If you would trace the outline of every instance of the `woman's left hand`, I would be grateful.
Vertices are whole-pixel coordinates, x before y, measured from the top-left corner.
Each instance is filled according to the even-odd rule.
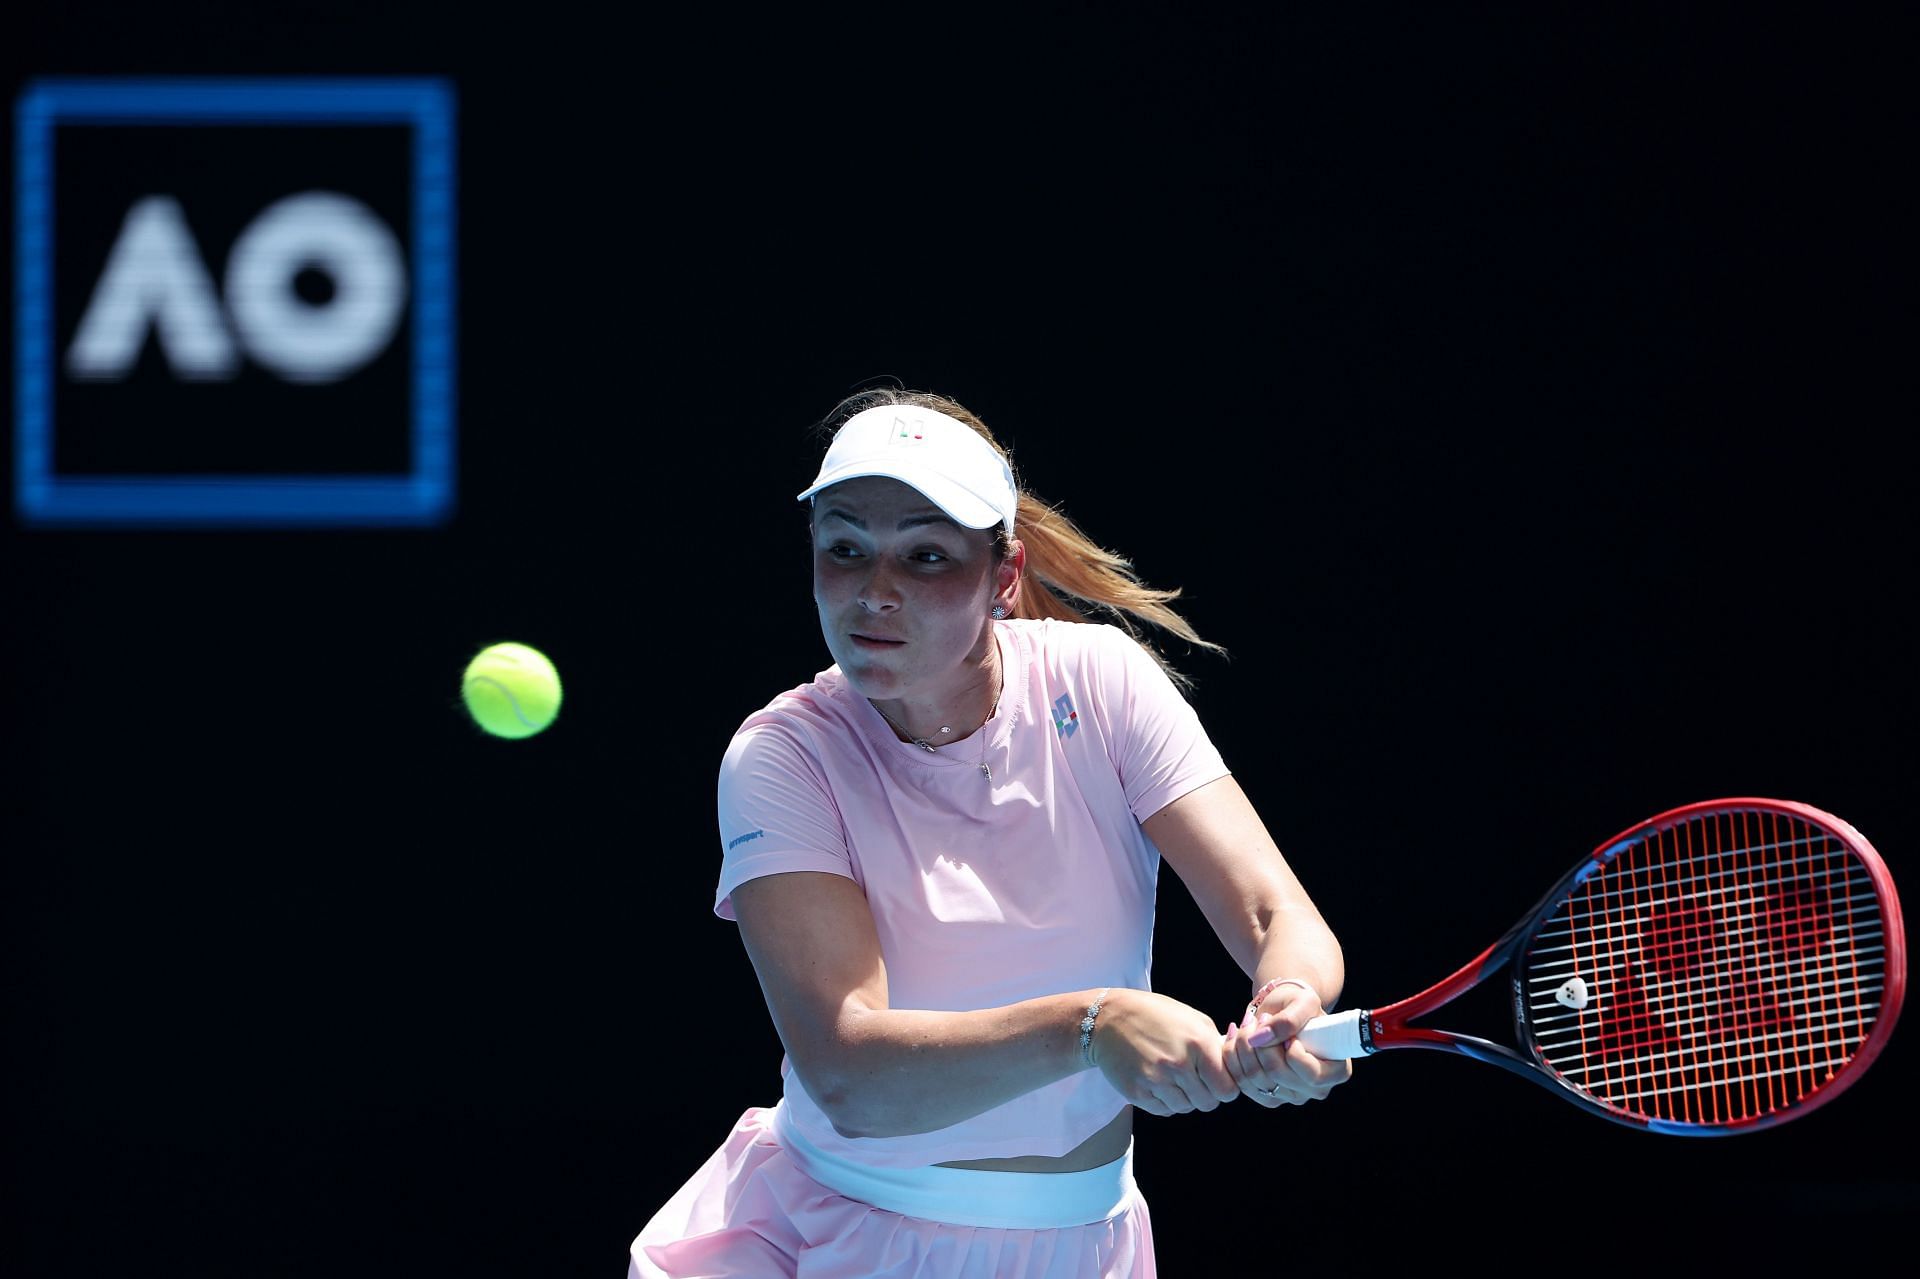
[[[1320,1100],[1351,1077],[1351,1062],[1316,1058],[1295,1042],[1295,1037],[1308,1021],[1324,1012],[1317,994],[1300,984],[1270,984],[1256,1001],[1249,1004],[1241,1022],[1228,1028],[1223,1051],[1226,1066],[1243,1095],[1268,1108]]]

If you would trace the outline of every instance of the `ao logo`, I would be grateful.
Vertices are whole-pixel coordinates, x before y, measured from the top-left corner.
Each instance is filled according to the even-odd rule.
[[[255,216],[235,242],[218,292],[177,200],[161,194],[142,198],[129,211],[64,359],[70,376],[88,380],[118,381],[132,371],[150,330],[176,376],[186,380],[219,381],[237,377],[243,353],[289,382],[326,384],[347,378],[387,349],[403,317],[408,291],[406,267],[396,235],[367,206],[345,195],[314,190],[280,199]],[[327,275],[333,286],[331,298],[310,303],[296,291],[296,279],[307,269]]]

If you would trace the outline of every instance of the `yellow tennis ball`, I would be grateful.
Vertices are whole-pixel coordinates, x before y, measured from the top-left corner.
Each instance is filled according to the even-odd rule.
[[[484,648],[466,665],[461,696],[474,721],[486,732],[504,738],[524,738],[540,732],[555,721],[563,693],[557,671],[545,654],[520,643],[502,642]]]

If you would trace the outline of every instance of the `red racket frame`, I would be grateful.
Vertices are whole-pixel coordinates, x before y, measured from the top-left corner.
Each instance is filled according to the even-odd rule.
[[[1803,1115],[1827,1103],[1851,1086],[1883,1048],[1900,1013],[1905,987],[1904,925],[1891,875],[1876,850],[1853,826],[1832,814],[1799,802],[1753,797],[1701,801],[1672,809],[1640,822],[1601,844],[1547,893],[1512,929],[1455,973],[1418,994],[1366,1013],[1360,1020],[1362,1042],[1368,1053],[1397,1048],[1423,1048],[1452,1052],[1507,1069],[1544,1086],[1587,1110],[1624,1125],[1680,1135],[1709,1136],[1756,1130]],[[1644,1116],[1610,1107],[1571,1084],[1540,1059],[1482,1038],[1407,1023],[1443,1006],[1484,981],[1514,957],[1572,890],[1623,851],[1658,833],[1704,815],[1731,811],[1762,812],[1797,818],[1838,837],[1866,868],[1880,902],[1885,936],[1885,976],[1880,1009],[1871,1032],[1831,1082],[1808,1093],[1792,1106],[1761,1115],[1715,1123],[1687,1123]],[[1516,973],[1511,982],[1516,1036],[1530,1044],[1521,975]]]

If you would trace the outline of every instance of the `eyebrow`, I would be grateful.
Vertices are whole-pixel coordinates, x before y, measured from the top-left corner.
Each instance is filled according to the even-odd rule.
[[[943,513],[931,512],[923,514],[906,516],[897,523],[896,532],[929,525],[940,524],[946,525],[958,531],[962,528],[956,521]],[[867,521],[841,508],[832,506],[819,515],[820,521],[837,518],[861,530],[867,530]]]

